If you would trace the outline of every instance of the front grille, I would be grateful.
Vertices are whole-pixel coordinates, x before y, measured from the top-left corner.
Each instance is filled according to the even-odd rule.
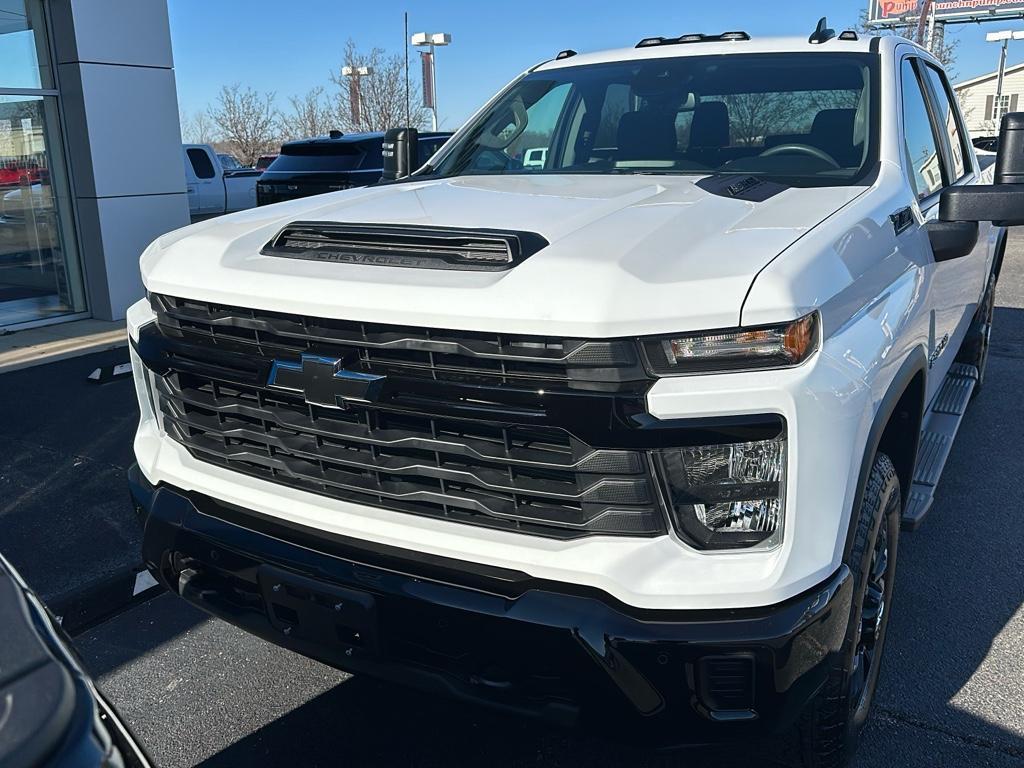
[[[329,319],[225,306],[154,294],[150,298],[161,329],[176,338],[264,358],[297,360],[303,353],[346,358],[346,368],[368,373],[429,379],[441,382],[488,384],[512,384],[600,391],[644,391],[650,384],[632,340],[580,340],[445,330]]]
[[[535,388],[530,401],[513,382],[542,381],[571,397],[572,375],[629,359],[625,342],[568,343],[563,340],[488,336],[304,318],[153,296],[159,322],[140,336],[139,353],[154,372],[160,415],[166,432],[199,460],[279,484],[354,503],[500,529],[563,538],[594,534],[656,535],[665,532],[664,518],[644,452],[592,446],[561,426],[551,424]],[[303,393],[266,385],[271,361],[291,360],[308,352],[352,357],[348,368],[388,374],[388,393],[378,402],[345,401],[340,408],[308,402]],[[457,352],[420,352],[389,343],[395,340],[436,340]],[[490,387],[466,386],[465,380],[490,382]],[[594,393],[582,398],[614,399],[616,395]],[[152,340],[163,345],[158,356],[149,349]],[[630,386],[601,380],[600,386]]]
[[[639,452],[591,449],[559,429],[494,425],[482,422],[397,413],[355,404],[343,410],[310,405],[301,396],[224,382],[177,371],[156,379],[164,430],[197,458],[242,473],[346,501],[499,528],[570,537],[582,531],[651,534],[662,530],[647,466]]]

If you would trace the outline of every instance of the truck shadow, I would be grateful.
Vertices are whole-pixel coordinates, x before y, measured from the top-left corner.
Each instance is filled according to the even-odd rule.
[[[690,768],[726,768],[756,765],[787,765],[784,761],[753,762],[750,752],[739,753],[735,748],[689,750],[666,754],[645,753],[633,747],[559,729],[523,719],[499,715],[362,678],[352,678],[202,762],[203,768],[225,768],[243,765],[277,766],[297,762],[305,766],[408,766],[522,766],[529,765],[588,766],[686,766]]]

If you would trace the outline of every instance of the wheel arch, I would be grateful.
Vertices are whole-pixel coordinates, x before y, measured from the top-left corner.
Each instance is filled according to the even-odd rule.
[[[905,507],[911,484],[925,411],[928,368],[924,350],[918,347],[904,361],[891,382],[875,413],[864,449],[844,549],[843,561],[848,560],[856,531],[857,511],[860,507],[876,453],[880,450],[887,454],[896,468],[900,483],[902,505]]]

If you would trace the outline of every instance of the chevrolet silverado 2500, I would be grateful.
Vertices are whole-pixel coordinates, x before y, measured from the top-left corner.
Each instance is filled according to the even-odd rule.
[[[794,735],[809,766],[844,765],[871,704],[891,610],[900,529],[915,528],[925,515],[961,418],[984,373],[995,286],[1008,225],[1024,220],[1024,114],[1006,116],[998,163],[983,175],[942,67],[929,53],[904,39],[831,33],[822,23],[810,39],[751,39],[745,32],[646,39],[634,48],[583,55],[569,51],[524,73],[479,111],[428,165],[397,181],[242,212],[164,235],[141,255],[147,298],[131,308],[128,320],[141,417],[130,484],[145,529],[144,558],[155,577],[182,597],[271,641],[349,670],[560,722],[594,724],[652,745]]]

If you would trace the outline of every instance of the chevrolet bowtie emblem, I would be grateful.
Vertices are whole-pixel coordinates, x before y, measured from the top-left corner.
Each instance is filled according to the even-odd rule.
[[[369,402],[377,399],[386,377],[343,369],[344,360],[312,355],[302,355],[301,362],[274,360],[266,386],[301,393],[308,403],[333,408],[344,408],[346,400]]]

